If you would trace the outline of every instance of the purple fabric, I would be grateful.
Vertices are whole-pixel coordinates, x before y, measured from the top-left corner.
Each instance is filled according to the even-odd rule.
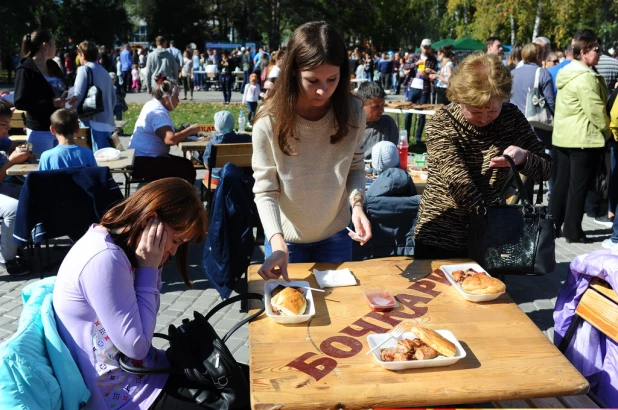
[[[566,351],[565,355],[590,383],[591,390],[606,407],[618,408],[618,344],[584,321],[578,327]],[[575,310],[583,294],[589,286],[592,279],[597,277],[606,281],[611,285],[613,289],[618,289],[618,252],[606,250],[598,250],[578,257],[570,264],[570,274],[559,292],[554,312],[555,328],[554,341],[555,345],[559,346],[575,314]]]
[[[94,226],[74,245],[65,258],[59,270],[53,295],[53,302],[59,334],[69,349],[92,395],[85,409],[99,409],[110,408],[127,410],[148,409],[160,393],[167,379],[167,375],[136,376],[122,371],[117,362],[118,353],[122,352],[134,360],[133,364],[139,366],[136,360],[141,361],[144,367],[168,366],[165,352],[156,349],[151,345],[160,303],[161,271],[150,268],[132,268],[126,254],[114,244],[109,233]]]

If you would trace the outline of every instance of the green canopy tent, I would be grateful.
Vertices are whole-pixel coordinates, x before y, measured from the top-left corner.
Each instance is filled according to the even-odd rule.
[[[441,47],[453,45],[455,44],[456,40],[451,38],[447,38],[436,42],[432,44],[432,48],[433,48],[437,50]]]
[[[468,37],[458,40],[454,44],[454,50],[470,50],[474,51],[479,50],[485,50],[486,48],[485,44],[479,41],[475,40],[470,37]]]

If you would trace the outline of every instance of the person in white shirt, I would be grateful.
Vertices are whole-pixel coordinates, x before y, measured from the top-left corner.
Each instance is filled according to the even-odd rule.
[[[179,87],[175,80],[167,79],[164,75],[156,74],[154,84],[153,99],[147,102],[143,107],[138,118],[128,147],[135,150],[135,156],[133,177],[140,179],[155,180],[168,177],[177,177],[182,178],[193,184],[197,176],[192,162],[184,157],[170,155],[170,146],[186,140],[188,136],[196,134],[200,130],[197,123],[176,132],[170,113],[179,105]]]
[[[249,84],[245,84],[245,88],[243,93],[242,104],[246,103],[248,111],[248,119],[250,124],[252,124],[257,110],[257,104],[259,100],[260,92],[260,86],[258,82],[257,74],[253,73],[249,76]]]

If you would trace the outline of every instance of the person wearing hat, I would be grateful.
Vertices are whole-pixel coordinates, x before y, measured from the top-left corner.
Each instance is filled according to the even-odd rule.
[[[374,171],[378,176],[368,188],[366,193],[365,212],[372,226],[373,239],[363,246],[353,245],[353,260],[358,260],[395,255],[402,255],[413,256],[415,244],[413,235],[421,199],[411,178],[403,169],[399,168],[399,154],[396,145],[389,141],[380,141],[372,147],[372,164]]]
[[[396,123],[392,117],[388,115],[384,115],[385,92],[378,82],[365,82],[360,85],[356,96],[362,100],[366,118],[366,123],[363,138],[364,155],[365,159],[372,159],[372,148],[381,141],[389,141],[394,144],[398,144],[399,135],[399,131]]]
[[[214,124],[216,132],[212,135],[212,139],[207,143],[203,156],[203,161],[206,166],[210,159],[213,144],[244,143],[251,142],[251,135],[243,133],[236,133],[233,129],[235,123],[233,115],[228,111],[225,110],[216,112],[214,116]],[[222,168],[213,168],[211,172],[207,172],[205,176],[206,181],[211,174],[216,180],[219,176]]]
[[[436,72],[438,64],[437,57],[433,54],[432,43],[430,39],[423,39],[421,43],[421,53],[415,53],[408,57],[408,60],[404,68],[406,91],[406,101],[421,104],[429,102],[431,83],[429,75]],[[420,144],[425,122],[425,116],[420,114],[415,136],[416,144]],[[411,130],[412,114],[406,114],[405,119],[405,128],[410,137]]]

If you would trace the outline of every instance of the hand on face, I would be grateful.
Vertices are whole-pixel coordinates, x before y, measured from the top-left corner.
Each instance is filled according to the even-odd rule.
[[[163,223],[154,218],[148,219],[148,221],[143,231],[135,253],[138,267],[143,268],[151,268],[158,269],[164,261],[164,258],[167,239],[168,234]]]

